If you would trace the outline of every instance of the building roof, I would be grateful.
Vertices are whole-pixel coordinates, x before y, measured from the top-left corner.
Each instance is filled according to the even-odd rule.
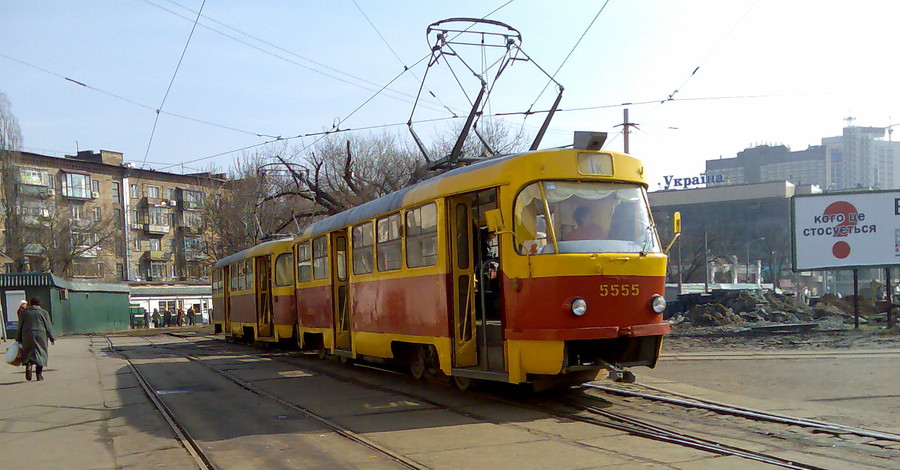
[[[211,295],[211,285],[191,285],[169,286],[131,286],[131,297],[161,296],[207,296]]]
[[[719,186],[690,189],[658,191],[648,193],[651,206],[655,208],[670,206],[679,206],[689,204],[720,203],[725,202],[750,201],[766,199],[788,199],[797,194],[806,194],[822,192],[816,185],[796,185],[787,181],[780,182]]]
[[[124,283],[110,283],[86,281],[74,280],[67,280],[50,273],[13,273],[11,274],[0,274],[0,288],[11,289],[29,287],[57,287],[79,292],[112,292],[129,293],[129,286]]]

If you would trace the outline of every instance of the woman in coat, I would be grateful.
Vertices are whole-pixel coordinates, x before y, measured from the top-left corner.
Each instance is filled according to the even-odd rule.
[[[30,307],[23,311],[19,324],[16,341],[21,343],[22,364],[26,367],[26,380],[32,381],[32,367],[36,365],[36,377],[38,381],[43,380],[42,372],[48,361],[48,353],[47,340],[55,344],[55,338],[52,332],[52,326],[48,312],[41,307],[41,300],[33,297],[30,301]]]

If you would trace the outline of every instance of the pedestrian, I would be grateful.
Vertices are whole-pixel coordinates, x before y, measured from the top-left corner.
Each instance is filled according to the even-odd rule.
[[[185,322],[185,313],[183,309],[179,308],[177,311],[176,318],[176,326],[183,326]]]
[[[32,381],[32,367],[36,367],[36,380],[43,381],[42,369],[48,364],[48,349],[47,344],[48,338],[51,344],[55,344],[55,338],[52,331],[52,325],[48,312],[41,307],[41,300],[37,297],[30,299],[30,307],[23,311],[16,338],[17,342],[21,343],[22,365],[26,366],[25,375],[28,381]]]
[[[153,316],[152,314],[153,327],[157,327],[161,326],[162,322],[161,316],[158,309],[154,307]]]
[[[171,326],[172,322],[172,312],[168,309],[163,309],[164,326],[168,327]]]
[[[3,306],[1,301],[0,303],[0,338],[4,343],[7,339],[6,323],[6,318],[4,314]]]
[[[144,320],[144,323],[143,327],[146,328],[150,328],[150,314],[149,310],[145,309],[144,308],[143,316]]]
[[[194,318],[195,313],[192,307],[189,307],[189,308],[187,312],[187,324],[190,325],[195,325]]]
[[[17,311],[17,320],[21,325],[21,320],[23,312],[28,308],[28,301],[24,300],[21,300],[20,305]]]

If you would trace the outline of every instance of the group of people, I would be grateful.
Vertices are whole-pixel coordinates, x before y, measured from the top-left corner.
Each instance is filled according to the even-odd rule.
[[[18,323],[18,328],[15,341],[21,344],[20,353],[21,363],[25,368],[25,374],[26,380],[31,381],[34,377],[38,381],[44,380],[43,369],[48,365],[48,339],[50,344],[55,344],[55,337],[53,333],[52,324],[48,312],[41,307],[41,298],[34,297],[28,301],[22,300],[17,311]]]
[[[152,313],[145,311],[144,316],[144,328],[151,328],[151,321],[153,327],[163,327],[176,326],[195,325],[195,310],[190,306],[187,312],[180,308],[176,311],[163,308],[162,314],[156,307]]]

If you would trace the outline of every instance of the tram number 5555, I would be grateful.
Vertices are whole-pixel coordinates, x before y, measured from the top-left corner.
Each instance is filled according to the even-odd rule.
[[[640,289],[638,284],[601,284],[599,287],[599,294],[601,297],[612,296],[638,296],[640,293]]]

